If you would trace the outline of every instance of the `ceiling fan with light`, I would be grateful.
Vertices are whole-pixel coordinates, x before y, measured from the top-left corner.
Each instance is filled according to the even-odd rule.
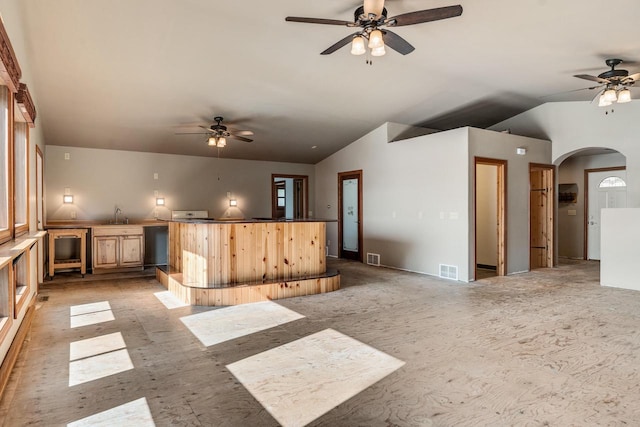
[[[209,126],[198,126],[205,130],[204,132],[196,132],[176,133],[176,135],[198,134],[207,135],[209,136],[207,142],[209,146],[214,146],[220,148],[225,147],[227,143],[226,138],[238,140],[245,142],[252,142],[253,140],[245,137],[248,136],[252,136],[253,132],[249,130],[237,130],[222,124],[223,117],[217,116],[213,118],[216,123]]]
[[[574,77],[596,82],[601,85],[586,89],[593,89],[602,88],[595,97],[599,99],[598,106],[605,107],[610,105],[615,102],[620,103],[626,103],[631,101],[631,92],[629,89],[634,85],[636,81],[640,80],[640,73],[629,75],[628,70],[616,69],[614,68],[624,61],[620,59],[607,59],[605,62],[611,69],[596,76],[587,75],[583,74],[579,75],[574,75]]]
[[[384,6],[384,0],[364,0],[364,4],[355,10],[353,22],[340,20],[316,18],[295,17],[289,16],[285,18],[286,21],[293,22],[335,25],[341,25],[349,27],[361,27],[358,31],[348,36],[321,52],[322,55],[328,55],[351,43],[351,54],[356,55],[362,55],[367,53],[366,46],[370,49],[371,56],[381,56],[386,53],[385,45],[404,55],[411,53],[415,48],[408,42],[397,34],[383,27],[398,27],[440,20],[460,16],[463,10],[461,5],[436,8],[411,12],[387,18],[387,10]]]

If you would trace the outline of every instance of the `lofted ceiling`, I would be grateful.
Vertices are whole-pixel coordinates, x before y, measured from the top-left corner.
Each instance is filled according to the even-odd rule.
[[[27,82],[34,90],[38,119],[46,144],[191,155],[311,163],[318,162],[387,121],[444,129],[468,125],[486,127],[545,102],[593,99],[594,90],[556,94],[590,86],[589,82],[571,76],[583,73],[596,75],[607,69],[603,59],[613,57],[640,62],[640,48],[636,26],[640,19],[640,3],[636,0],[610,0],[605,4],[590,0],[386,0],[389,16],[423,9],[460,4],[465,8],[461,17],[393,29],[417,48],[406,57],[391,51],[367,65],[364,58],[350,55],[348,46],[326,57],[319,53],[354,31],[348,27],[284,22],[287,15],[349,20],[361,2],[348,0],[282,0],[260,1],[180,0],[24,0],[20,3],[33,82]],[[205,144],[205,135],[177,135],[211,123],[217,114],[240,129],[254,130],[254,143],[231,141],[220,151]],[[640,63],[622,66],[632,72],[640,71]]]

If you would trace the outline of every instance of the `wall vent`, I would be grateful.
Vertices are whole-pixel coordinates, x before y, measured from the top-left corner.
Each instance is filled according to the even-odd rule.
[[[456,280],[457,282],[458,278],[458,267],[456,266],[441,264],[439,264],[439,277],[447,279]]]
[[[378,254],[371,253],[367,253],[367,264],[369,265],[376,266],[380,266],[380,255]]]

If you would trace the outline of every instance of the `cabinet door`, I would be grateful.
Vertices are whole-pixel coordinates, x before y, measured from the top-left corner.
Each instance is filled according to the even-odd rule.
[[[118,267],[118,236],[100,236],[98,237],[94,237],[93,254],[93,268],[103,268]]]
[[[143,235],[134,235],[130,236],[120,236],[120,247],[121,251],[120,260],[120,266],[124,267],[139,266],[143,265]]]

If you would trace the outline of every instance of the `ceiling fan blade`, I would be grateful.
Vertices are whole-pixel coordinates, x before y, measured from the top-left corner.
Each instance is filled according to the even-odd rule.
[[[356,32],[342,39],[322,52],[321,51],[321,55],[327,55],[332,53],[345,46],[351,42],[354,36],[360,33],[361,32]]]
[[[245,142],[251,142],[254,140],[237,135],[231,134],[227,138],[239,140]]]
[[[246,136],[250,136],[254,135],[254,132],[249,130],[238,130],[230,128],[228,128],[228,131],[233,134],[236,135]]]
[[[210,134],[210,132],[188,132],[184,133],[174,133],[174,135],[190,135],[194,134],[203,135],[207,134],[206,135]]]
[[[349,26],[353,26],[354,22],[349,21],[328,19],[318,18],[296,17],[291,17],[289,16],[284,19],[289,22],[310,23],[319,24],[334,25]]]
[[[451,6],[431,9],[412,12],[395,16],[386,20],[385,23],[389,26],[403,26],[440,20],[460,16],[463,11],[462,5]]]
[[[604,85],[596,85],[598,86],[594,86],[583,88],[559,92],[541,96],[540,95],[539,99],[544,99],[556,96],[572,93],[588,90],[592,90],[597,89],[604,87]]]
[[[581,74],[582,75],[574,75],[574,77],[575,77],[591,81],[593,81],[604,84],[607,84],[612,83],[609,80],[594,76]]]
[[[397,34],[388,30],[382,30],[384,44],[389,47],[404,55],[408,54],[415,50],[413,46],[403,38]]]
[[[631,80],[634,82],[640,80],[640,73],[635,73],[637,74],[630,75],[623,79],[623,83],[624,81],[625,83]]]

